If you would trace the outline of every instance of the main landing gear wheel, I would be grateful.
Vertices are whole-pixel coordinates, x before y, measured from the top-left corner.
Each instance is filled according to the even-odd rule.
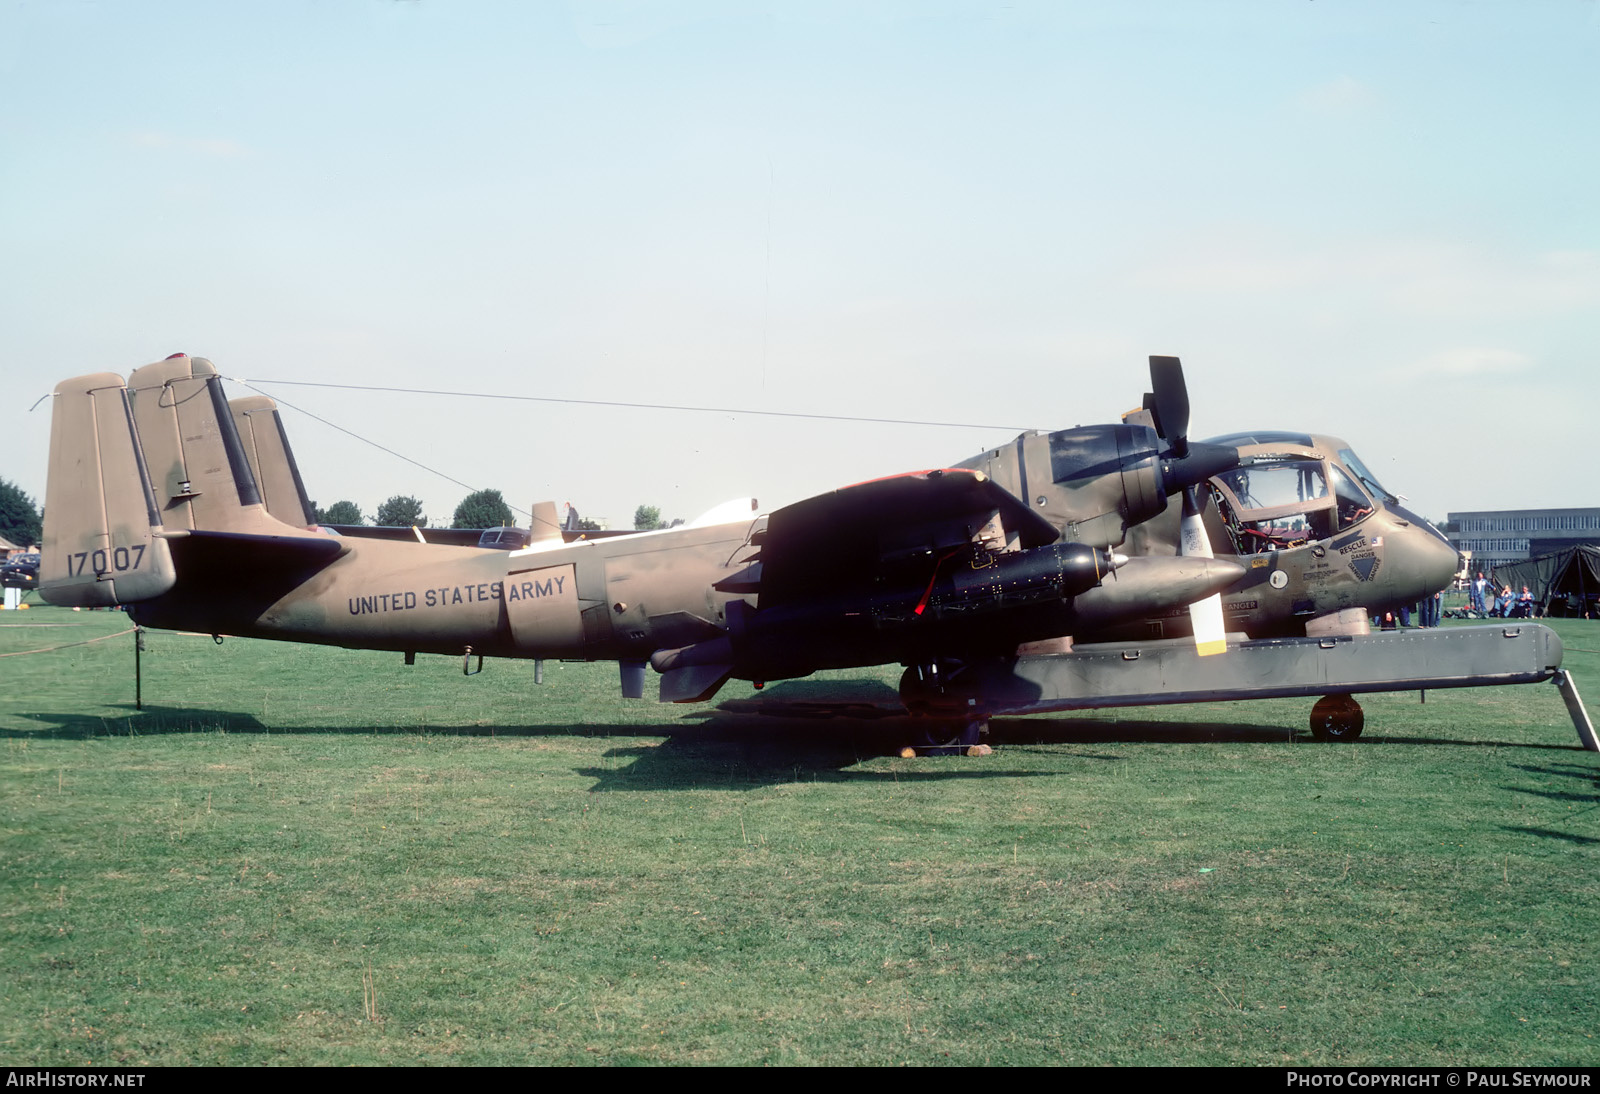
[[[902,758],[911,758],[917,755],[958,755],[979,756],[991,754],[992,748],[979,740],[987,728],[987,721],[982,719],[968,719],[956,722],[946,719],[927,719],[917,734],[917,744],[900,749]]]
[[[911,758],[917,755],[955,755],[984,756],[992,753],[992,748],[979,739],[988,729],[988,719],[972,709],[973,701],[969,698],[963,702],[957,680],[968,667],[955,660],[935,660],[908,666],[901,679],[900,694],[903,705],[913,715],[917,741],[900,749],[901,758]]]
[[[1326,696],[1318,700],[1311,712],[1310,727],[1313,737],[1319,741],[1331,742],[1354,741],[1360,736],[1364,726],[1364,714],[1359,704],[1348,694]]]

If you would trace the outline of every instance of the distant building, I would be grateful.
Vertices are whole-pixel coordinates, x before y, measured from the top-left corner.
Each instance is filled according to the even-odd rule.
[[[1453,512],[1448,514],[1448,537],[1458,550],[1472,553],[1471,570],[1488,573],[1496,566],[1542,556],[1580,545],[1600,545],[1600,507],[1559,509]]]

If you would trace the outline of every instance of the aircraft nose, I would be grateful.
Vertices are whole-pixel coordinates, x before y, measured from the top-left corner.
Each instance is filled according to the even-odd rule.
[[[1424,596],[1436,592],[1448,586],[1453,580],[1458,568],[1458,553],[1443,535],[1426,522],[1418,520],[1409,532],[1406,565],[1414,571]]]

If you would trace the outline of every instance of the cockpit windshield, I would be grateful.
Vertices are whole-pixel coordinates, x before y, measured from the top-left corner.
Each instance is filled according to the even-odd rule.
[[[1286,548],[1331,534],[1334,518],[1335,499],[1330,495],[1323,460],[1299,457],[1265,455],[1211,479],[1219,510],[1240,553],[1249,554]]]
[[[1357,456],[1352,449],[1344,448],[1339,451],[1338,458],[1366,487],[1376,497],[1394,500],[1394,496],[1377,482],[1376,478]]]
[[[1285,455],[1260,457],[1211,479],[1214,499],[1239,553],[1250,554],[1293,547],[1311,540],[1324,539],[1372,514],[1374,504],[1358,484],[1339,467],[1320,459]]]
[[[1330,465],[1330,470],[1334,483],[1337,500],[1338,526],[1341,530],[1371,514],[1374,508],[1373,502],[1367,496],[1339,467]]]
[[[1325,497],[1328,493],[1320,460],[1285,460],[1259,463],[1225,472],[1217,477],[1245,507],[1257,510],[1278,509]]]

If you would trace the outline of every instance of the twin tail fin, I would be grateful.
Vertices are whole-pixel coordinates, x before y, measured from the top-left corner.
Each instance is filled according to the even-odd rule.
[[[41,594],[50,603],[88,608],[151,600],[171,590],[177,580],[170,540],[189,535],[273,540],[323,538],[312,530],[310,508],[276,411],[269,399],[243,399],[230,406],[216,369],[207,359],[179,355],[135,370],[125,383],[117,374],[100,373],[64,381],[55,390],[40,579]]]

